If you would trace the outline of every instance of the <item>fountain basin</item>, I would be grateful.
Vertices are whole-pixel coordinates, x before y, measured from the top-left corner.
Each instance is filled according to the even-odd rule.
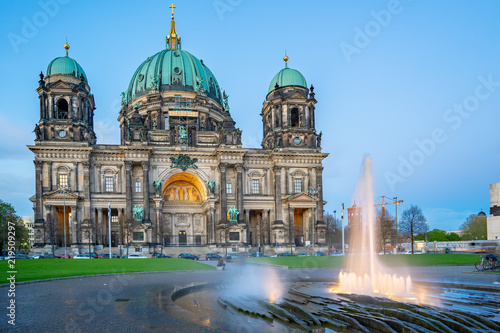
[[[416,293],[405,298],[393,299],[384,297],[334,292],[338,285],[330,280],[317,280],[313,281],[309,280],[281,281],[289,286],[279,302],[273,303],[260,295],[239,296],[233,285],[223,284],[209,284],[191,285],[160,293],[158,297],[158,305],[169,312],[202,325],[224,330],[238,332],[273,332],[294,331],[329,332],[333,331],[354,332],[407,332],[423,330],[438,332],[448,331],[477,332],[490,332],[500,331],[500,288],[482,288],[478,286],[459,286],[455,288],[452,284],[425,283],[413,282]]]

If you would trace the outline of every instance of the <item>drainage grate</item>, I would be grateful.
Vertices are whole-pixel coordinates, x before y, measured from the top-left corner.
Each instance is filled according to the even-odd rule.
[[[121,298],[119,298],[114,301],[116,302],[127,302],[131,299]]]

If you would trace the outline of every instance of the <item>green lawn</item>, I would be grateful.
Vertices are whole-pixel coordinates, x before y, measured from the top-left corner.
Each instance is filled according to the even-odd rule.
[[[102,274],[124,273],[131,272],[175,271],[178,270],[215,270],[212,266],[186,259],[171,258],[148,258],[146,259],[61,259],[19,259],[15,261],[16,282],[61,277]],[[0,263],[0,269],[2,280],[0,283],[6,283],[7,272],[11,270],[8,266],[8,260],[2,260]]]
[[[155,259],[150,258],[146,259],[94,259],[90,260],[58,259],[20,259],[15,262],[16,282],[62,277],[87,275],[138,272],[171,271],[182,270],[214,270],[216,267],[185,259],[170,258]],[[377,256],[382,262],[388,266],[452,265],[472,265],[480,259],[481,255],[453,254],[420,254],[416,255],[387,255]],[[325,256],[321,257],[281,257],[247,258],[251,262],[288,266],[290,268],[321,268],[344,267],[345,258],[341,256]],[[0,283],[7,283],[6,279],[9,269],[7,260],[1,260],[0,265],[0,272],[2,272],[2,279]]]
[[[412,255],[377,255],[380,261],[386,265],[391,267],[398,266],[411,266],[434,265],[474,265],[481,257],[480,255],[458,254],[416,254]],[[290,268],[329,268],[334,267],[338,268],[343,267],[346,259],[342,256],[323,256],[321,257],[275,257],[253,258],[249,258],[249,261],[257,263],[264,263],[287,266]]]

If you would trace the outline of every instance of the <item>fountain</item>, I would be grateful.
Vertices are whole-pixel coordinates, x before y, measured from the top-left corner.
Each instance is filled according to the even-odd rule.
[[[353,199],[363,204],[363,221],[356,227],[358,231],[349,244],[350,253],[345,272],[341,271],[338,278],[338,284],[330,279],[311,279],[307,274],[282,271],[253,264],[232,264],[230,275],[223,282],[180,287],[158,293],[156,301],[158,306],[170,313],[202,325],[231,332],[368,332],[500,332],[500,289],[492,287],[468,286],[453,286],[448,283],[434,283],[412,282],[410,278],[391,273],[380,264],[375,253],[372,163],[368,156],[364,161],[363,171]]]
[[[375,236],[375,225],[374,192],[372,169],[372,160],[368,155],[364,159],[362,173],[354,194],[354,202],[360,204],[362,208],[362,217],[356,220],[354,226],[351,226],[351,232],[349,244],[349,255],[347,257],[347,272],[341,272],[339,275],[339,281],[338,292],[349,292],[368,295],[381,295],[393,297],[407,297],[411,295],[412,289],[411,277],[404,278],[397,275],[386,271],[378,260],[375,250],[376,234]]]

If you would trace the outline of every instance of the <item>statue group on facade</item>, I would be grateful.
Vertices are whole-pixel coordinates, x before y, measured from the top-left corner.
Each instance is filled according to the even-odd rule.
[[[135,221],[140,222],[143,220],[144,209],[141,206],[135,205],[132,211],[133,211],[133,217]]]
[[[228,212],[229,218],[229,222],[237,222],[238,220],[238,218],[239,212],[235,206],[233,206],[229,208]]]

